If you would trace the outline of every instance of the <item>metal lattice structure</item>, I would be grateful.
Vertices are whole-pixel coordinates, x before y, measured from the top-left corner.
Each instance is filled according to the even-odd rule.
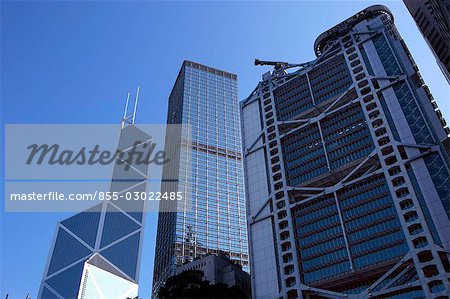
[[[408,298],[447,298],[449,291],[450,205],[449,162],[447,144],[449,131],[406,46],[394,26],[392,13],[384,6],[372,6],[360,12],[319,36],[314,47],[318,58],[289,74],[288,68],[264,74],[263,79],[249,97],[241,103],[241,114],[247,194],[247,209],[253,295],[257,298],[273,297],[294,298]]]

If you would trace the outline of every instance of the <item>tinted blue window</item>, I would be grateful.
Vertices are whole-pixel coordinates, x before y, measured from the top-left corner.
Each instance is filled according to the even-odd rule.
[[[367,55],[363,47],[361,45],[359,48],[365,64],[369,74],[372,75],[374,75],[373,69],[371,65]]]
[[[60,298],[55,295],[45,287],[44,288],[40,298],[43,299],[58,299]]]
[[[60,223],[67,228],[92,247],[94,247],[96,239],[98,226],[100,217],[101,205],[98,205],[85,212],[80,213]]]
[[[339,96],[349,88],[353,82],[347,64],[343,55],[338,55],[312,69],[308,74],[310,79],[311,88],[313,92],[314,100],[316,105]]]
[[[402,72],[399,66],[396,61],[395,57],[389,46],[388,42],[382,34],[378,34],[377,36],[372,39],[376,50],[382,63],[386,73],[389,76],[399,75],[403,73]]]
[[[135,280],[136,276],[136,270],[140,238],[140,233],[136,233],[122,241],[102,251],[101,254],[107,259],[115,265],[121,270]]]
[[[415,100],[413,95],[410,91],[407,84],[403,82],[403,83],[398,84],[393,87],[395,93],[407,121],[413,134],[414,138],[418,144],[434,144],[434,139],[432,135],[429,130],[424,118],[421,113],[420,109]]]
[[[396,126],[389,109],[384,98],[382,94],[380,93],[378,96],[383,109],[385,115],[388,122],[389,126],[390,127],[395,140],[400,141],[401,141],[400,137],[397,130]]]
[[[84,266],[84,261],[82,261],[77,264],[73,266],[51,278],[46,280],[47,284],[56,291],[64,298],[68,299],[77,298],[78,292],[80,286],[83,268]]]
[[[437,153],[432,153],[424,158],[427,168],[431,176],[433,182],[441,200],[448,217],[450,218],[450,176],[448,171],[444,164],[445,163],[441,156]]]
[[[286,120],[307,110],[313,107],[313,103],[311,93],[309,87],[308,81],[306,75],[301,75],[303,76],[298,76],[291,80],[274,90],[274,95],[276,107],[277,115],[279,120]]]
[[[127,235],[140,228],[140,225],[139,225],[124,214],[120,212],[116,209],[109,205],[106,213],[104,225],[102,233],[101,248]]]
[[[323,146],[321,140],[319,129],[317,124],[313,124],[298,130],[285,137],[282,141],[284,160],[286,164],[287,177],[289,185],[294,186],[315,177],[328,171],[327,163]]]
[[[92,253],[88,248],[83,245],[78,241],[61,228],[59,228],[57,238],[53,252],[47,275],[49,275],[82,258],[87,256]]]

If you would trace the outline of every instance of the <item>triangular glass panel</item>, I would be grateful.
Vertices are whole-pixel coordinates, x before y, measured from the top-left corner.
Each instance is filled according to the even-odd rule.
[[[57,271],[84,257],[86,257],[93,252],[87,248],[63,229],[59,227],[59,229],[52,255],[47,276],[52,274]]]
[[[43,299],[59,299],[59,297],[58,297],[54,294],[48,289],[45,286],[44,288],[40,298]]]
[[[136,279],[137,262],[139,250],[140,234],[141,233],[137,233],[108,248],[101,252],[101,256],[102,255],[125,273],[131,277],[132,279]]]
[[[80,286],[84,264],[84,261],[82,261],[77,264],[73,266],[51,278],[46,280],[46,283],[59,294],[64,298],[77,298],[78,293]]]
[[[101,246],[102,248],[115,241],[127,235],[140,228],[140,225],[135,222],[123,213],[109,204],[107,210],[107,212],[105,216],[105,220],[102,232]]]
[[[95,206],[84,212],[79,213],[68,219],[61,222],[62,226],[63,225],[72,232],[85,242],[92,247],[95,247],[95,244],[97,233],[101,212],[102,204]]]
[[[142,223],[142,213],[144,209],[144,205],[145,201],[143,200],[127,200],[124,195],[124,198],[119,198],[112,203],[117,206],[121,209],[126,212],[138,221]],[[138,192],[138,194],[141,194],[141,192],[146,192],[146,183],[142,183],[126,191],[131,193],[132,194],[136,194],[133,192]]]

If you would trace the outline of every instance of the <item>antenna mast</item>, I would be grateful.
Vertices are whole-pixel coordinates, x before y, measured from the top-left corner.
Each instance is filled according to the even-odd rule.
[[[136,115],[137,107],[139,96],[140,86],[138,86],[134,102],[134,106],[132,114],[128,114],[129,101],[130,97],[130,92],[128,92],[125,105],[123,117],[121,123],[121,125],[122,129],[129,125],[133,125],[135,123],[135,119]]]

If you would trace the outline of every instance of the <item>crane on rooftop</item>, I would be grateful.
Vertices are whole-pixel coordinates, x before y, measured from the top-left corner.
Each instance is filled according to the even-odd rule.
[[[300,63],[294,64],[286,62],[274,61],[267,61],[256,59],[255,58],[254,64],[257,66],[262,66],[267,65],[274,66],[275,74],[276,75],[286,74],[286,70],[292,68],[298,67],[303,68],[313,65],[313,62]]]

